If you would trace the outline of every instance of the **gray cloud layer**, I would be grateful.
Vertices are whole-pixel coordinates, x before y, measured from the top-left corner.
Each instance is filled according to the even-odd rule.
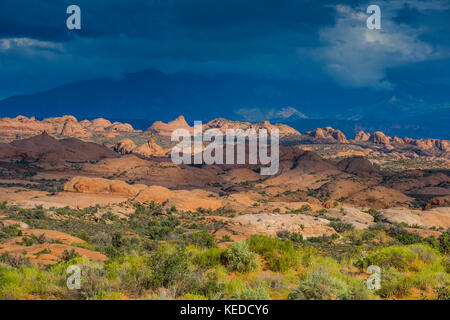
[[[447,1],[377,1],[382,10],[382,31],[367,30],[365,25],[367,2],[343,1],[338,6],[335,1],[262,0],[256,1],[164,0],[99,0],[95,1],[85,0],[70,1],[62,0],[5,0],[0,3],[0,98],[15,93],[31,92],[69,82],[106,76],[119,76],[123,73],[151,67],[165,71],[228,72],[255,74],[271,77],[286,77],[307,80],[332,80],[343,86],[389,89],[393,84],[387,77],[392,70],[402,75],[402,70],[418,70],[415,75],[426,81],[428,76],[414,66],[429,63],[434,71],[431,80],[448,82],[450,51],[449,29],[450,9]],[[66,7],[70,4],[78,4],[82,10],[82,31],[68,31],[65,27]],[[434,64],[448,66],[441,71]]]

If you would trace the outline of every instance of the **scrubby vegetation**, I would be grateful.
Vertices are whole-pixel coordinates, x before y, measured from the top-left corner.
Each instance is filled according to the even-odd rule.
[[[213,233],[219,226],[204,219],[210,212],[200,210],[196,212],[179,212],[175,209],[167,210],[153,203],[137,206],[127,219],[109,213],[98,219],[96,214],[103,208],[95,207],[78,210],[68,208],[47,210],[42,208],[22,209],[4,205],[2,214],[28,224],[34,228],[51,229],[69,233],[86,241],[78,246],[104,253],[109,259],[103,263],[85,260],[74,251],[66,250],[55,265],[45,267],[32,264],[28,259],[6,254],[0,256],[0,299],[118,299],[135,298],[158,299],[403,299],[449,299],[450,273],[449,247],[449,232],[442,232],[438,238],[425,238],[408,233],[403,226],[387,226],[381,222],[367,230],[356,230],[338,221],[331,225],[340,235],[304,239],[300,233],[283,232],[276,237],[254,236],[244,241],[217,241]],[[81,268],[81,290],[67,289],[67,267],[75,265]],[[371,264],[381,267],[381,288],[369,290],[365,280],[371,275],[365,272]],[[21,235],[17,225],[0,229],[0,242]],[[41,236],[24,237],[23,245],[46,242]]]

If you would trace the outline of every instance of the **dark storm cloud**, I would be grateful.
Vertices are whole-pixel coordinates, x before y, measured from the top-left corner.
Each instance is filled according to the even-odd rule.
[[[278,0],[230,0],[226,1],[192,0],[1,0],[0,5],[0,97],[10,94],[40,90],[63,83],[106,76],[119,76],[123,73],[149,68],[159,69],[168,72],[184,71],[207,72],[229,72],[255,74],[272,77],[286,77],[304,79],[332,79],[340,84],[351,86],[375,86],[386,77],[386,70],[390,68],[400,69],[406,64],[422,63],[429,59],[436,61],[447,58],[444,53],[448,48],[448,1],[379,1],[383,14],[384,36],[373,43],[364,38],[367,1],[350,1]],[[82,12],[82,31],[68,31],[65,26],[67,5],[78,4]]]

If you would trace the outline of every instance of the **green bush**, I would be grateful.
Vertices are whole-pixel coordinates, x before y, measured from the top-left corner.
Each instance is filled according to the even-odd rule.
[[[341,221],[333,221],[329,223],[329,226],[333,228],[336,232],[341,233],[348,231],[350,231],[354,229],[354,226],[350,223],[345,223]]]
[[[150,266],[152,273],[149,284],[154,288],[164,287],[168,288],[184,281],[189,271],[188,268],[188,258],[184,250],[173,245],[161,244],[156,251],[151,254],[150,259]]]
[[[411,289],[413,286],[412,282],[407,276],[400,273],[394,268],[390,268],[382,271],[381,278],[381,288],[376,292],[383,298],[402,297],[410,293]]]
[[[222,260],[229,270],[233,271],[244,272],[248,272],[256,268],[255,260],[257,256],[257,254],[251,251],[247,243],[245,242],[236,242],[225,250],[222,255]]]
[[[423,263],[419,257],[418,248],[416,247],[413,248],[408,246],[393,246],[382,248],[357,261],[356,265],[362,269],[366,269],[369,265],[376,265],[382,268],[389,268],[393,267],[400,271],[404,271],[417,270],[421,267]],[[418,246],[423,246],[423,250],[425,251],[434,250],[429,247],[422,245]]]
[[[439,249],[442,253],[446,254],[450,253],[450,236],[449,232],[445,232],[441,234],[438,239],[439,243]]]
[[[183,236],[184,243],[191,244],[204,248],[214,248],[216,245],[215,237],[205,230],[201,230],[203,231],[197,231]]]
[[[149,266],[150,265],[148,257],[136,255],[127,255],[108,262],[105,266],[106,271],[109,279],[119,279],[119,285],[121,289],[134,295],[140,295],[146,290],[150,288],[150,279],[152,275],[152,272]]]
[[[231,299],[242,300],[270,300],[270,296],[266,289],[265,289],[261,287],[254,288],[250,287],[248,287],[238,290],[231,295]]]
[[[193,252],[192,262],[200,267],[208,269],[216,266],[220,264],[223,251],[222,249],[214,248],[200,250],[193,248],[191,248],[192,254]]]
[[[297,264],[297,257],[296,252],[293,246],[293,242],[289,240],[282,240],[275,238],[271,238],[263,236],[253,236],[247,240],[252,251],[262,255],[267,262],[270,270],[278,272],[285,272]]]
[[[346,300],[351,298],[351,293],[347,284],[342,280],[332,276],[322,270],[314,272],[307,280],[301,282],[299,287],[288,295],[288,299],[293,300]]]

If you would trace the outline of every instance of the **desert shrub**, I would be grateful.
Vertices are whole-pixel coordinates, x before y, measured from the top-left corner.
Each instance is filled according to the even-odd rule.
[[[103,232],[99,232],[95,233],[91,240],[93,244],[94,244],[101,247],[105,247],[110,246],[112,242],[112,238],[110,234]]]
[[[413,250],[409,247],[405,246],[392,246],[390,247],[382,248],[370,254],[366,257],[359,259],[355,264],[362,269],[366,269],[369,265],[376,265],[383,268],[388,268],[393,267],[400,271],[417,270],[423,264],[419,257],[417,250]],[[431,248],[428,249],[432,250]]]
[[[446,254],[450,253],[450,236],[449,232],[445,232],[441,234],[438,239],[439,243],[439,249],[442,253]]]
[[[44,209],[40,208],[35,208],[37,209],[20,209],[18,215],[26,219],[42,219],[46,218],[46,213]]]
[[[120,284],[119,285],[121,289],[134,295],[142,294],[144,291],[150,288],[151,271],[149,267],[149,258],[144,256],[134,255],[127,255],[108,262],[105,266],[108,279],[119,279]]]
[[[21,255],[10,255],[9,253],[5,253],[0,256],[0,262],[15,268],[19,268],[23,266],[31,266],[31,263],[29,259]]]
[[[170,233],[174,231],[176,226],[179,225],[179,221],[173,217],[169,217],[169,218],[161,221],[155,220],[150,220],[148,223],[147,235],[148,235],[150,239],[155,240],[164,240]]]
[[[417,253],[419,258],[423,263],[428,264],[438,262],[439,258],[440,260],[440,255],[438,251],[427,245],[419,244],[414,244],[407,247],[413,252]]]
[[[270,270],[278,272],[284,272],[288,270],[296,265],[298,261],[296,252],[293,246],[293,242],[289,240],[282,240],[275,238],[271,238],[263,236],[254,236],[247,240],[251,249],[251,250],[262,255],[267,262]]]
[[[188,244],[192,244],[200,247],[207,248],[214,248],[216,245],[215,237],[205,230],[200,230],[202,231],[198,231],[191,233],[183,235],[183,241]]]
[[[224,285],[219,279],[217,272],[214,270],[205,271],[201,269],[189,272],[186,279],[186,283],[184,289],[185,291],[190,293],[207,297],[209,299],[219,299],[223,297]]]
[[[450,291],[449,286],[441,286],[436,289],[437,295],[436,299],[439,300],[450,300]]]
[[[124,242],[123,235],[119,232],[117,232],[113,234],[111,240],[111,245],[116,248],[121,248],[123,246]]]
[[[106,220],[112,221],[116,221],[120,218],[117,215],[109,211],[105,213],[104,213],[101,218],[102,221],[108,221]]]
[[[80,266],[81,270],[81,288],[76,292],[80,298],[88,300],[96,299],[100,299],[111,292],[112,290],[107,278],[107,274],[104,269],[102,264],[89,261],[83,261]]]
[[[7,202],[5,201],[1,202],[0,203],[0,210],[3,210],[7,208]]]
[[[397,271],[395,268],[390,268],[383,271],[381,277],[381,288],[377,292],[382,298],[386,298],[401,297],[405,296],[409,294],[413,285],[411,279]]]
[[[350,242],[354,245],[359,245],[363,243],[365,241],[369,241],[373,239],[377,236],[377,232],[372,230],[362,229],[364,230],[352,230],[352,231],[345,234],[345,237],[350,240]]]
[[[187,277],[188,271],[188,258],[184,250],[176,246],[163,243],[158,247],[156,251],[151,253],[150,260],[150,267],[152,271],[152,274],[149,280],[151,287],[155,288],[164,287],[168,288],[177,284],[181,284]]]
[[[231,295],[231,299],[242,300],[270,300],[270,296],[268,292],[265,288],[259,287],[255,288],[249,287],[245,287],[245,288],[237,290]]]
[[[346,300],[351,298],[351,293],[347,284],[342,280],[327,273],[326,271],[318,270],[304,281],[302,281],[299,287],[288,295],[288,299],[293,300]]]
[[[348,231],[350,231],[354,229],[354,227],[351,223],[347,223],[340,221],[331,221],[329,224],[329,226],[333,228],[336,232],[341,233]]]
[[[6,240],[21,235],[21,231],[18,226],[19,225],[11,225],[9,226],[0,228],[0,241]]]
[[[221,258],[224,264],[232,271],[244,272],[248,272],[256,268],[255,260],[258,255],[250,250],[249,245],[245,242],[236,242],[224,251]]]
[[[18,268],[7,267],[7,266],[0,264],[0,299],[5,300],[28,299],[32,296],[38,295],[42,298],[59,295],[61,290],[60,288],[55,285],[55,281],[51,278],[49,273],[34,266],[22,266]]]
[[[423,239],[419,236],[421,235],[406,232],[402,234],[401,234],[396,237],[397,241],[398,241],[402,244],[407,245],[412,244],[419,243],[423,242]]]
[[[296,213],[294,214],[302,213],[310,211],[312,211],[312,207],[310,205],[304,204],[306,205],[302,205],[299,209],[292,210],[291,213]]]
[[[189,247],[189,249],[192,253],[192,261],[194,264],[207,269],[211,268],[220,264],[223,251],[222,249],[214,248],[204,249],[200,249]]]
[[[374,220],[375,223],[380,222],[382,222],[384,219],[382,215],[375,209],[373,208],[371,208],[366,211],[364,211],[372,216],[373,216]]]
[[[79,253],[77,252],[73,249],[69,250],[64,250],[59,257],[59,260],[64,261],[69,261],[75,258],[80,257]]]

